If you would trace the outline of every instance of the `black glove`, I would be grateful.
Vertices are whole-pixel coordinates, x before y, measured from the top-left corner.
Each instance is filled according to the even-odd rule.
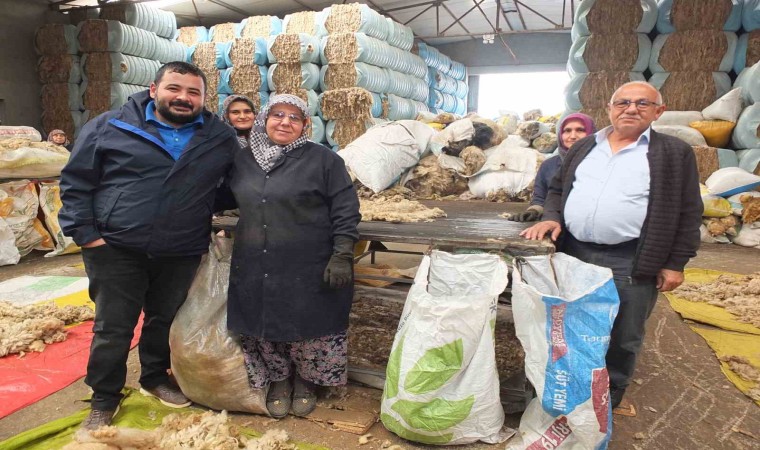
[[[525,212],[513,215],[509,219],[510,221],[523,222],[532,222],[540,220],[542,216],[543,208],[536,206],[530,206]]]
[[[334,246],[333,253],[324,271],[324,282],[334,289],[339,289],[350,285],[353,281],[353,254],[354,242],[351,238],[344,236],[336,236],[334,239]]]

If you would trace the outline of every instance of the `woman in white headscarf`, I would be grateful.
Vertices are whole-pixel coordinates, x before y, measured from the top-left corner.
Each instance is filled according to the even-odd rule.
[[[333,386],[345,384],[347,380],[347,328],[353,293],[353,246],[358,237],[357,226],[360,220],[358,199],[342,159],[329,149],[308,139],[310,122],[306,103],[297,96],[282,94],[271,97],[269,104],[257,116],[248,140],[248,146],[237,153],[229,180],[229,186],[240,212],[232,258],[228,302],[228,329],[240,336],[251,386],[258,389],[268,387],[267,409],[274,418],[285,417],[291,409],[295,415],[306,416],[316,407],[316,385]]]

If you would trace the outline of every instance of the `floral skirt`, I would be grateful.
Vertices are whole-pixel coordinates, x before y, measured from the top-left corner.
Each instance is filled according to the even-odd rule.
[[[261,338],[240,334],[241,341],[249,382],[252,388],[261,389],[265,387],[271,382],[280,381],[290,377],[294,367],[297,374],[303,379],[322,386],[335,386],[347,384],[347,333],[344,332],[307,340],[288,342],[272,342]]]

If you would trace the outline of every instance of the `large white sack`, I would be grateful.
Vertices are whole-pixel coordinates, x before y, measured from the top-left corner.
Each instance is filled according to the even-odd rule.
[[[405,439],[428,444],[452,445],[476,442],[497,443],[504,442],[508,436],[503,430],[504,412],[500,402],[494,343],[495,337],[496,309],[499,294],[507,287],[508,267],[499,256],[488,254],[466,254],[454,255],[439,251],[423,258],[407,297],[386,370],[386,380],[381,406],[381,420],[386,428]]]
[[[453,122],[444,129],[432,137],[430,141],[430,147],[432,152],[436,154],[440,154],[443,148],[455,142],[472,139],[474,132],[474,128],[472,120],[468,118],[464,118]]]
[[[666,111],[657,120],[652,123],[653,126],[667,126],[674,125],[688,127],[689,123],[706,120],[700,111]]]
[[[502,190],[511,195],[515,195],[526,189],[534,182],[539,164],[542,158],[536,150],[528,148],[505,146],[503,142],[498,146],[484,151],[486,157],[486,161],[483,167],[469,179],[468,186],[472,194],[477,198],[485,198],[490,194]]]
[[[760,148],[760,103],[756,103],[744,109],[738,120],[732,135],[731,142],[734,148],[739,149],[745,149]]]
[[[738,159],[738,163],[737,166],[751,173],[758,174],[758,168],[760,165],[760,149],[745,149],[739,150],[734,152]]]
[[[16,240],[13,232],[4,218],[0,217],[0,266],[7,265],[14,265],[18,263],[21,257],[21,256],[15,244]]]
[[[736,122],[743,109],[742,92],[742,87],[733,89],[724,95],[707,107],[702,110],[702,114],[705,120],[722,120],[730,122]]]
[[[707,144],[702,134],[695,129],[687,126],[673,125],[657,125],[652,127],[656,132],[672,136],[680,139],[692,146],[706,146]]]
[[[41,133],[36,129],[29,126],[0,126],[0,140],[9,139],[15,139],[19,138],[24,139],[28,139],[33,142],[41,142]]]
[[[169,339],[172,371],[183,393],[195,402],[213,409],[261,414],[268,414],[266,408],[266,389],[257,390],[250,387],[243,355],[237,336],[232,335],[227,328],[227,298],[232,248],[232,240],[214,236],[209,251],[203,258],[185,302],[176,315],[170,329]]]
[[[755,222],[751,224],[744,224],[741,228],[736,236],[731,239],[731,242],[740,246],[749,247],[760,249],[760,222]]]
[[[538,398],[533,399],[522,416],[518,435],[508,442],[507,450],[540,449],[605,449],[612,433],[612,414],[609,396],[609,379],[605,359],[609,343],[611,330],[619,309],[619,298],[610,269],[586,263],[563,253],[516,259],[513,272],[512,302],[516,334],[525,350],[525,369],[527,377],[535,389]],[[551,441],[549,448],[543,444]]]
[[[739,167],[730,167],[720,169],[711,174],[705,182],[705,184],[711,193],[717,195],[724,197],[729,197],[736,194],[749,191],[760,185],[760,176],[750,173]]]
[[[376,125],[369,129],[365,133],[337,153],[345,160],[347,166],[360,182],[376,193],[383,191],[392,185],[407,170],[415,166],[425,152],[431,139],[435,132],[431,127],[421,122],[413,120],[403,120]]]
[[[742,88],[742,100],[748,105],[758,102],[760,102],[760,61],[752,66],[746,68],[740,72],[734,83],[734,88]]]

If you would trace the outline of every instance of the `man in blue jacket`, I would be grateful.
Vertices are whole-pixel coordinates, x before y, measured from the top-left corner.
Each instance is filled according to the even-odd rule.
[[[182,62],[171,62],[160,68],[149,90],[133,95],[120,110],[103,113],[84,126],[61,177],[62,207],[58,217],[64,232],[81,246],[91,297],[96,305],[94,332],[85,381],[93,390],[92,409],[82,426],[90,430],[110,424],[118,409],[126,379],[127,360],[134,329],[142,311],[144,318],[139,344],[141,392],[173,407],[189,406],[190,402],[169,380],[170,355],[168,340],[169,328],[179,307],[183,304],[201,258],[208,248],[216,186],[231,164],[233,152],[238,146],[234,130],[204,108],[206,81],[204,73],[194,65]]]

